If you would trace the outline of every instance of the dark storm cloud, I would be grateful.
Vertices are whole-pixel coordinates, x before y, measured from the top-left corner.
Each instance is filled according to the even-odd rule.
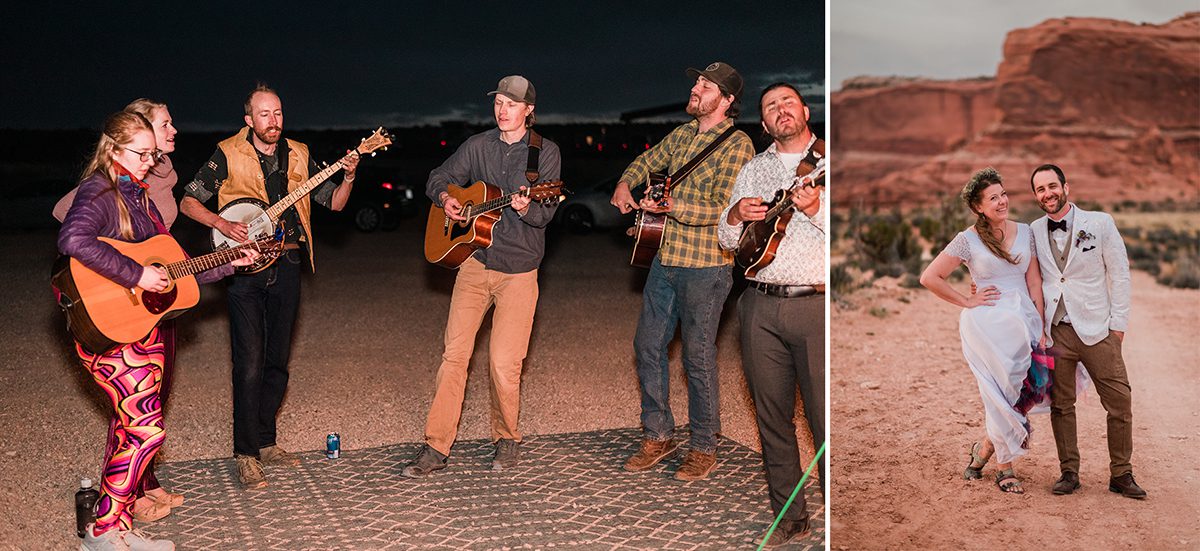
[[[746,78],[747,115],[757,116],[754,104],[763,85],[776,80],[790,80],[815,97],[824,93],[824,15],[821,1],[736,3],[696,2],[644,5],[640,2],[549,2],[497,3],[407,2],[334,4],[298,2],[276,4],[213,2],[180,4],[146,3],[112,8],[113,3],[31,8],[6,15],[2,68],[7,85],[0,87],[1,127],[36,128],[93,127],[108,113],[141,95],[168,102],[180,127],[192,130],[239,126],[244,95],[259,79],[280,90],[289,128],[353,127],[423,123],[447,119],[487,119],[490,115],[488,92],[506,74],[521,73],[536,84],[540,121],[613,120],[620,112],[684,101],[691,83],[683,70],[721,60],[736,66]]]

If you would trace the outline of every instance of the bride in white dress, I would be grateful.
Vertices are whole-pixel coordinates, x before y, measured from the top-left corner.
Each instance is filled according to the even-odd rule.
[[[1049,390],[1048,370],[1031,370],[1034,353],[1045,346],[1041,276],[1029,225],[1008,220],[1008,199],[999,174],[990,167],[975,173],[963,189],[962,198],[977,216],[977,223],[957,235],[923,272],[920,282],[938,297],[963,308],[960,318],[960,333],[964,355],[977,381],[984,406],[986,437],[971,446],[971,460],[964,474],[967,479],[982,479],[982,469],[994,452],[1000,472],[996,475],[996,485],[1004,492],[1024,493],[1011,463],[1026,452],[1029,426],[1025,413],[1034,405],[1046,402]],[[965,262],[979,291],[968,296],[954,289],[947,281],[948,276]]]

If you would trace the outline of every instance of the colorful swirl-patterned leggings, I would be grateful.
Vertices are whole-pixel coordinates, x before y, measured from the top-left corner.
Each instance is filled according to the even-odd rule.
[[[96,519],[95,534],[101,534],[113,528],[128,530],[132,528],[131,506],[145,470],[164,441],[161,403],[159,395],[165,348],[160,331],[157,327],[139,342],[128,344],[101,355],[92,354],[77,344],[76,351],[83,365],[112,402],[117,421],[112,436],[117,444],[115,452],[107,459],[100,485],[100,498],[96,506]]]

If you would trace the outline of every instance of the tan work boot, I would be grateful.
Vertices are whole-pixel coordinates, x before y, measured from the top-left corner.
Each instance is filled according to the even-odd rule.
[[[238,481],[243,485],[244,489],[256,489],[265,488],[267,484],[261,463],[258,458],[252,456],[242,455],[235,455],[235,459],[237,468]]]
[[[300,465],[300,458],[294,454],[283,449],[277,445],[272,446],[260,449],[260,457],[262,465],[274,466],[297,467]]]
[[[673,439],[661,440],[643,439],[638,451],[626,460],[624,467],[625,471],[638,472],[647,470],[674,454],[678,448],[679,443]]]
[[[700,452],[695,450],[690,449],[683,463],[676,472],[674,477],[678,480],[685,481],[701,480],[706,478],[716,467],[716,454]]]

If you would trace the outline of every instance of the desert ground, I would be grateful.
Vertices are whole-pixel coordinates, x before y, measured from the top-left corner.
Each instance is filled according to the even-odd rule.
[[[1031,451],[1015,465],[1027,491],[1024,495],[1002,494],[992,482],[996,467],[987,467],[984,480],[962,480],[970,443],[983,435],[983,414],[977,387],[962,355],[958,333],[959,310],[922,289],[904,289],[888,277],[844,297],[831,312],[831,548],[838,550],[899,549],[1200,549],[1200,413],[1195,406],[1200,390],[1197,332],[1200,327],[1200,291],[1167,288],[1155,283],[1148,274],[1133,272],[1132,320],[1123,347],[1133,393],[1134,473],[1149,498],[1138,502],[1107,491],[1109,473],[1105,431],[1105,413],[1094,391],[1079,401],[1078,416],[1082,490],[1070,496],[1054,496],[1049,490],[1060,473],[1048,414],[1032,416]]]

